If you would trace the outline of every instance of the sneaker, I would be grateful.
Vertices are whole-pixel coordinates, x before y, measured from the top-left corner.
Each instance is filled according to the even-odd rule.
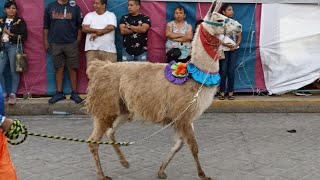
[[[8,100],[8,104],[12,105],[16,104],[17,99],[16,94],[11,93]]]
[[[312,94],[308,92],[295,92],[295,95],[298,96],[311,96]]]
[[[49,98],[49,102],[48,100],[49,104],[53,104],[61,100],[67,99],[66,98],[63,92],[57,92],[50,100]]]
[[[73,99],[75,103],[78,104],[82,102],[83,101],[80,96],[79,96],[77,92],[73,91],[71,94],[70,98],[72,101]]]

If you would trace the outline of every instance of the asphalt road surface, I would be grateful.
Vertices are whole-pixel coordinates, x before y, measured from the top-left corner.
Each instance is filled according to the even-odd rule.
[[[218,180],[320,180],[320,114],[257,114],[253,113],[245,114],[219,114],[207,113],[194,123],[199,147],[199,157],[206,175]],[[97,180],[94,161],[87,145],[81,143],[33,137],[28,137],[27,141],[20,145],[14,146],[9,146],[12,159],[17,171],[19,180]],[[100,157],[105,174],[116,180],[156,180],[158,170],[162,161],[166,156],[174,144],[172,129],[169,128],[143,144],[121,147],[130,164],[130,168],[126,169],[122,167],[112,147],[108,145],[100,145]],[[59,116],[37,116],[19,117],[28,128],[29,132],[61,136],[87,139],[92,131],[92,123],[89,116]],[[169,165],[166,171],[169,180],[194,180],[198,179],[194,161],[189,150],[188,146],[184,146],[181,151],[177,154]],[[118,141],[138,141],[160,129],[163,126],[137,122],[131,122],[120,127],[116,135]]]

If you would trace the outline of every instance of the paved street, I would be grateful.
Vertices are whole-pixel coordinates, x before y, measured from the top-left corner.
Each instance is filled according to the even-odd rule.
[[[251,114],[216,114],[208,113],[203,115],[201,119],[195,122],[195,128],[200,151],[199,157],[206,174],[216,180],[320,180],[320,114]],[[10,146],[10,152],[20,180],[93,180],[97,179],[94,162],[87,145],[75,142],[47,139],[36,137],[28,137],[27,141],[17,146]],[[173,145],[172,130],[168,129],[144,144],[131,146],[122,148],[130,164],[130,168],[126,169],[121,166],[112,147],[107,145],[100,145],[100,155],[105,174],[116,180],[156,180],[161,160],[165,158]],[[19,117],[27,126],[30,132],[88,139],[92,129],[91,119],[86,116],[30,116],[28,117]],[[194,180],[198,179],[193,159],[189,150],[186,145],[175,157],[167,169],[168,180]],[[123,126],[118,130],[117,141],[134,141],[139,140],[158,130],[163,126],[134,122]],[[296,129],[296,134],[286,131]]]

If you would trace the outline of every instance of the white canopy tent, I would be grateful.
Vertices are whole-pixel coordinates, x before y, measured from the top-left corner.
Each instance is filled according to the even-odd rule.
[[[320,15],[320,6],[311,4],[263,4],[262,6],[260,36],[260,49],[262,65],[266,87],[270,94],[281,94],[289,91],[298,89],[315,81],[320,78],[320,19],[318,18]]]

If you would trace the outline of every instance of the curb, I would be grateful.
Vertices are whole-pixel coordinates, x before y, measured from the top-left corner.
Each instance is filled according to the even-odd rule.
[[[320,113],[320,95],[315,95],[307,97],[287,96],[236,96],[236,100],[214,100],[212,104],[205,112],[218,113]],[[58,111],[58,113],[67,115],[68,114],[78,115],[82,115],[86,114],[83,104],[76,104],[71,100],[67,99],[67,100],[60,101],[55,104],[48,104],[48,98],[32,98],[27,100],[19,99],[15,105],[8,105],[6,102],[5,106],[6,114],[12,116],[21,116],[44,115],[50,115],[54,114],[53,111]]]
[[[219,101],[212,103],[211,107],[205,112],[229,113],[320,113],[320,100],[296,101],[298,100],[292,101],[294,100],[288,101],[289,100],[279,101],[253,101],[255,100],[248,101],[238,100],[240,101],[228,102],[223,102]]]
[[[76,104],[71,100],[66,100],[60,101],[55,104],[49,104],[48,102],[49,98],[33,98],[35,99],[22,100],[24,99],[19,99],[15,105],[9,105],[6,101],[5,106],[5,111],[7,115],[16,116],[48,115],[53,115],[54,113],[52,112],[56,111],[65,113],[65,115],[71,114],[78,115],[82,115],[86,114],[84,109],[84,105],[82,104]]]

